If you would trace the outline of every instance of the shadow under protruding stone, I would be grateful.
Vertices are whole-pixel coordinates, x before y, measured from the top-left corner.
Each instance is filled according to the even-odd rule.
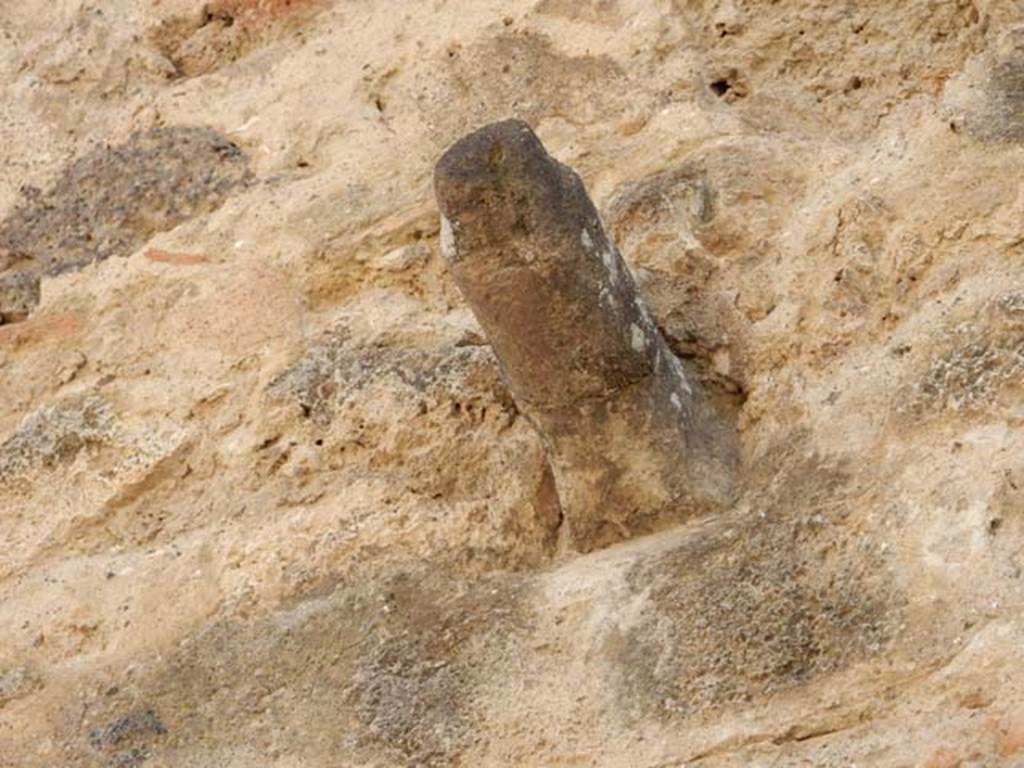
[[[434,184],[442,215],[442,248],[452,274],[491,342],[517,404],[544,438],[571,537],[579,550],[588,551],[728,505],[734,492],[735,452],[732,436],[712,413],[695,381],[689,380],[638,297],[633,278],[606,233],[578,175],[552,158],[525,122],[511,120],[488,126],[460,140],[438,161]]]

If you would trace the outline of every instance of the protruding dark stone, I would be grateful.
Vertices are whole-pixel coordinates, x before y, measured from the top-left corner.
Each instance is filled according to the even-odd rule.
[[[632,276],[606,233],[578,175],[549,156],[532,130],[522,121],[510,120],[488,126],[465,137],[448,150],[435,168],[435,189],[442,215],[442,248],[452,274],[492,344],[519,407],[537,427],[545,440],[566,518],[577,548],[587,551],[730,503],[735,463],[733,444],[659,333],[638,296]]]

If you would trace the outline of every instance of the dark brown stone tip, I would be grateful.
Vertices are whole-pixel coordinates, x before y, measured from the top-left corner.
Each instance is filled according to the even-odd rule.
[[[446,151],[437,164],[434,175],[435,192],[443,214],[451,219],[469,210],[478,210],[481,205],[492,207],[497,204],[514,204],[520,206],[533,206],[556,193],[560,186],[561,166],[548,153],[528,124],[518,119],[510,119],[488,125],[465,136]]]

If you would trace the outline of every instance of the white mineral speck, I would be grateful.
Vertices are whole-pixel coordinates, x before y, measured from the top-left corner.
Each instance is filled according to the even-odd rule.
[[[631,345],[634,350],[638,352],[641,352],[645,350],[647,342],[647,337],[642,328],[638,325],[634,323],[630,325],[631,335]]]
[[[614,251],[610,249],[602,253],[602,260],[609,273],[612,284],[617,284],[619,280],[619,275],[618,266]]]
[[[608,286],[602,285],[599,289],[599,300],[601,304],[606,305],[613,311],[619,311],[618,302],[614,291]]]
[[[440,228],[440,241],[442,256],[449,261],[453,261],[457,259],[457,251],[455,243],[454,232],[451,222],[442,214]]]
[[[581,232],[581,242],[584,248],[589,252],[593,247],[593,242],[587,230],[583,229]]]
[[[673,355],[669,355],[670,363],[682,386],[688,395],[694,394],[686,378],[685,372],[679,360]]]

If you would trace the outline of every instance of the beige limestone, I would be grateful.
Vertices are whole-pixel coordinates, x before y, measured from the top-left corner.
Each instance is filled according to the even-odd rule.
[[[28,0],[0,4],[0,215],[5,221],[34,190],[50,190],[72,161],[156,126],[204,126],[246,153],[254,183],[233,190],[219,207],[152,234],[130,254],[42,279],[40,304],[25,321],[0,324],[0,766],[442,766],[1017,766],[1024,758],[1024,487],[1021,143],[975,127],[990,114],[1017,125],[1005,87],[986,108],[994,64],[1016,61],[1006,33],[1024,22],[1012,0],[924,0],[847,4],[823,0],[366,0],[245,2]],[[559,544],[557,497],[540,442],[511,402],[482,333],[444,270],[429,175],[443,148],[471,129],[506,116],[528,120],[554,157],[579,171],[668,343],[737,423],[744,470],[738,501],[728,512],[582,556]]]

